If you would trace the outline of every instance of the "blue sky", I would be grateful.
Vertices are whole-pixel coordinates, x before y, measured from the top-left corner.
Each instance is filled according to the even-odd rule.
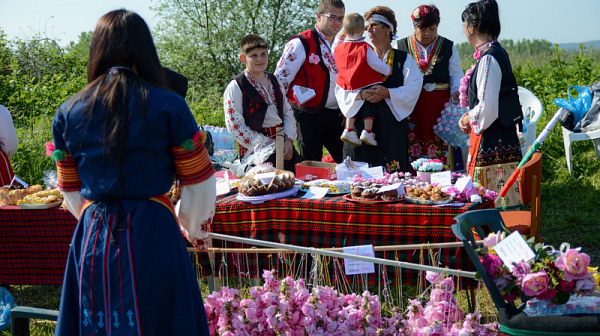
[[[37,32],[45,32],[48,37],[61,39],[61,45],[75,40],[82,31],[93,30],[98,19],[108,11],[124,7],[137,12],[153,27],[156,22],[155,13],[149,8],[156,4],[149,0],[97,0],[93,1],[83,0],[0,0],[0,26],[10,38],[18,37],[25,38]],[[600,0],[497,0],[500,6],[502,29],[501,38],[517,40],[522,39],[545,39],[554,43],[585,42],[600,39],[600,30],[597,23],[597,16],[600,11]],[[410,20],[410,13],[417,5],[434,3],[441,10],[440,34],[457,42],[465,42],[460,16],[465,6],[472,1],[454,0],[424,1],[420,0],[379,0],[375,1],[355,0],[345,0],[346,13],[357,12],[363,14],[373,5],[387,5],[395,11],[398,24],[398,36],[408,36],[413,30]]]

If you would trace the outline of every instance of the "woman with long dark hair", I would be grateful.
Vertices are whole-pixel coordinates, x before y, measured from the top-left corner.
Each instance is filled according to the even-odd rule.
[[[68,209],[79,219],[71,244],[64,279],[56,335],[209,335],[202,298],[182,234],[198,249],[207,249],[208,233],[215,206],[215,181],[213,168],[203,143],[204,139],[184,99],[165,88],[164,74],[148,26],[138,14],[125,10],[117,10],[108,13],[99,20],[92,38],[88,66],[88,86],[61,106],[54,119],[53,133],[56,149],[51,156],[56,160],[59,180],[58,185],[63,192]],[[183,187],[178,215],[164,194],[169,190],[176,176]]]
[[[477,60],[475,67],[466,74],[471,77],[463,82],[468,86],[469,112],[465,113],[458,124],[465,133],[470,133],[470,145],[467,169],[468,175],[488,189],[499,192],[522,158],[515,122],[522,114],[517,93],[517,85],[508,55],[497,40],[501,30],[498,8],[496,0],[482,0],[468,4],[462,15],[465,34],[470,45],[477,47],[474,56]],[[497,201],[497,208],[520,205],[519,193],[515,183],[504,199]]]

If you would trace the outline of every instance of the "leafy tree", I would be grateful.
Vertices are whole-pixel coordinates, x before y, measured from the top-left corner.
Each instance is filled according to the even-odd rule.
[[[200,110],[212,109],[222,117],[221,97],[226,84],[233,76],[242,71],[243,67],[239,60],[239,42],[244,35],[252,33],[260,35],[268,42],[270,55],[268,71],[273,71],[285,44],[292,36],[311,27],[314,23],[318,2],[305,0],[157,0],[157,6],[153,8],[161,19],[156,28],[155,36],[162,61],[166,65],[188,77],[190,84],[188,99],[192,107],[197,103],[203,106]],[[200,123],[211,118],[201,117]]]

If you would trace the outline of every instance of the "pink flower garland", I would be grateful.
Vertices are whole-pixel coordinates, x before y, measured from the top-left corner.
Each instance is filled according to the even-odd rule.
[[[459,89],[460,97],[459,99],[461,107],[469,107],[468,100],[468,88],[476,63],[471,68],[467,70],[464,77],[460,81],[461,84]],[[497,40],[489,41],[483,43],[476,47],[476,51],[474,52],[473,57],[475,60],[479,60],[482,55],[481,51],[482,47],[489,43],[490,44],[496,42]]]

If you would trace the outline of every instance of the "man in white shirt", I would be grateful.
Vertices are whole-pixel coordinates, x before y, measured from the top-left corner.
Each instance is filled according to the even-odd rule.
[[[332,52],[339,41],[335,36],[341,29],[345,11],[343,0],[321,0],[316,15],[317,21],[314,28],[303,32],[292,38],[286,45],[281,58],[274,73],[284,89],[297,120],[298,140],[301,155],[307,160],[321,161],[323,152],[324,145],[337,163],[341,163],[342,159],[343,143],[338,136],[343,130],[343,117],[339,109],[335,96],[335,85],[338,72]]]
[[[2,105],[0,105],[0,186],[8,185],[12,181],[13,175],[13,171],[9,159],[12,156],[18,151],[18,138],[12,119],[10,112]]]

